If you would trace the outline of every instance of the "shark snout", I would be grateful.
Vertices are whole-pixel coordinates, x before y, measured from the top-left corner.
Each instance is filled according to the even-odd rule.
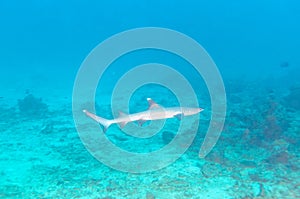
[[[192,110],[191,111],[192,114],[196,114],[199,113],[204,110],[205,109],[203,109],[199,107],[200,108],[195,108]]]
[[[193,115],[198,113],[204,110],[205,109],[199,108],[201,107],[193,108],[188,108],[185,107],[181,108],[183,114],[186,115]]]

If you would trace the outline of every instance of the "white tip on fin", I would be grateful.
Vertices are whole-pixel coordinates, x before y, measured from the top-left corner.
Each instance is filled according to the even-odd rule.
[[[97,122],[102,125],[104,133],[105,133],[108,128],[113,122],[110,120],[108,120],[104,118],[98,116],[84,109],[83,111],[86,115],[87,116],[91,118]]]
[[[151,98],[147,98],[148,103],[149,105],[148,109],[159,108],[163,108],[153,100]]]

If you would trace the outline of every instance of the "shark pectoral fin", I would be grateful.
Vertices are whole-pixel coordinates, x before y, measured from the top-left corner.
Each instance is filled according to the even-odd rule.
[[[100,125],[102,127],[103,133],[106,133],[107,129],[108,128]]]
[[[179,113],[175,115],[172,117],[178,118],[176,119],[181,120],[183,118],[184,114],[183,113]]]
[[[149,105],[148,109],[159,108],[163,108],[153,100],[151,98],[147,98],[148,103]]]
[[[141,120],[137,120],[138,125],[141,127],[146,121],[147,120],[139,119]]]
[[[122,122],[117,123],[119,124],[121,129],[125,127],[128,122],[126,121]]]

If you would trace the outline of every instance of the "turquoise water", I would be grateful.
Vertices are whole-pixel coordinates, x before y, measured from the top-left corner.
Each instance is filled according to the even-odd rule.
[[[267,198],[300,198],[300,161],[299,156],[300,134],[300,60],[299,55],[300,37],[300,8],[298,0],[241,2],[216,0],[212,2],[204,1],[130,1],[112,1],[108,2],[94,1],[0,1],[0,52],[0,198],[209,198],[218,199]],[[210,125],[217,124],[212,121],[214,99],[218,98],[220,90],[209,91],[203,77],[186,58],[160,49],[145,48],[121,55],[111,63],[95,87],[87,86],[92,78],[88,76],[80,99],[74,99],[78,77],[91,51],[102,42],[114,35],[127,30],[147,27],[159,27],[178,31],[202,45],[216,64],[223,80],[226,96],[226,115],[222,133],[212,150],[203,158],[199,158],[199,151]],[[81,112],[85,108],[104,118],[111,119],[119,117],[116,112],[137,113],[148,109],[147,97],[164,107],[191,106],[205,108],[201,113],[179,119],[173,118],[165,120],[162,128],[158,130],[161,121],[147,121],[141,128],[134,122],[130,123],[122,130],[118,124],[111,125],[104,135],[101,127]],[[153,70],[141,76],[137,75],[129,80],[163,77],[164,84],[149,83],[136,85],[136,90],[128,91],[131,95],[127,97],[127,82],[118,93],[113,90],[123,77],[138,66],[149,63],[158,63],[166,65],[177,71],[187,79],[194,91],[190,93],[180,84],[176,86],[180,95],[165,84],[180,82],[175,76],[163,73],[152,65]],[[146,158],[136,162],[112,150],[99,138],[108,140],[119,148],[133,153],[146,154],[157,151],[171,144],[178,133],[181,124],[186,124],[185,135],[182,142],[175,146],[179,149],[187,149],[173,162],[163,166],[165,160],[178,154],[173,152],[158,156],[155,163]],[[128,44],[137,43],[138,39],[118,43],[118,48],[109,49],[96,59],[96,64]],[[129,165],[131,172],[125,172],[121,169],[113,168],[105,161],[97,160],[104,154],[108,156],[108,162],[118,166]],[[153,165],[151,172],[138,172],[147,165]],[[86,96],[92,91],[96,97],[92,100]],[[193,137],[190,147],[184,140]],[[192,94],[196,96],[198,103],[193,103]],[[167,42],[168,46],[175,46],[176,42]],[[145,138],[145,131],[154,135]],[[172,38],[163,37],[162,43]],[[153,35],[149,35],[149,40],[154,42]],[[183,50],[186,43],[180,43]]]

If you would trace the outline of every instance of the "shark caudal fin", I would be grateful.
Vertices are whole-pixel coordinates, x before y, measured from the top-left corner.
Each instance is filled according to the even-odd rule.
[[[90,111],[84,110],[83,111],[86,115],[94,120],[100,124],[101,124],[102,128],[103,126],[103,131],[106,132],[106,131],[113,122],[112,121],[98,116],[94,114],[89,112]]]

